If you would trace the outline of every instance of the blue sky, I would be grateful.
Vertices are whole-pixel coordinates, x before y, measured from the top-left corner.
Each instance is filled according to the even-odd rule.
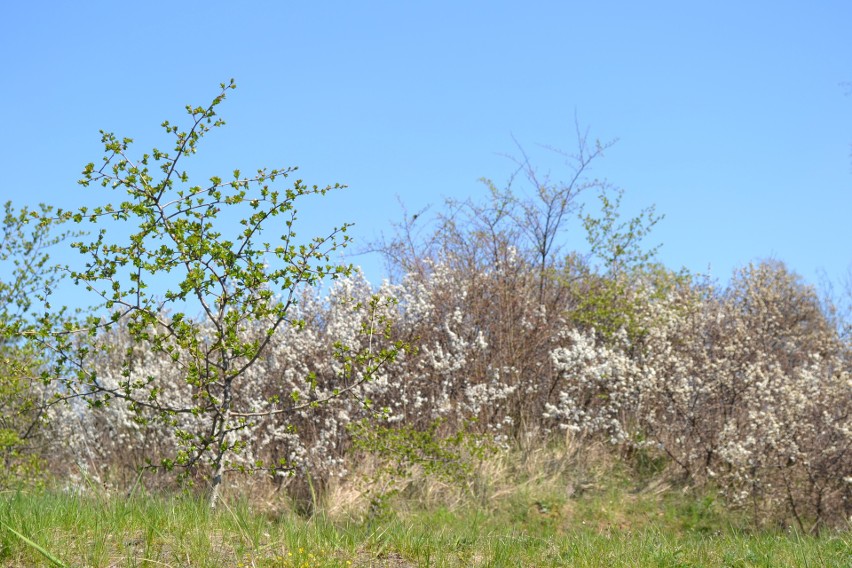
[[[625,189],[626,214],[653,203],[666,217],[652,235],[664,263],[726,279],[734,268],[755,259],[775,257],[815,283],[820,271],[841,279],[852,261],[852,95],[840,83],[852,81],[852,3],[845,1],[799,2],[567,2],[443,1],[419,2],[33,2],[5,2],[0,9],[0,54],[4,79],[0,95],[0,197],[24,206],[44,201],[68,208],[93,198],[75,183],[84,164],[100,159],[99,128],[136,139],[138,152],[166,144],[158,126],[163,119],[180,120],[186,103],[203,104],[215,96],[219,83],[234,77],[239,85],[220,110],[228,125],[208,139],[198,153],[197,166],[207,177],[240,169],[297,165],[307,183],[346,183],[350,188],[306,209],[301,234],[308,237],[344,220],[356,223],[353,235],[364,244],[401,217],[397,196],[413,211],[448,198],[483,196],[482,176],[502,182],[513,172],[514,137],[552,178],[567,177],[567,171],[541,144],[574,150],[574,116],[600,140],[620,139],[592,172]],[[378,258],[356,257],[374,283],[384,275]],[[564,237],[569,247],[583,244],[576,224]]]

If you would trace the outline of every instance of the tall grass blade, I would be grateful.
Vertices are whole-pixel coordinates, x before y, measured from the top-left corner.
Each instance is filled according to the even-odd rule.
[[[0,522],[0,524],[7,529],[26,544],[37,551],[53,564],[61,568],[69,568],[61,561],[44,548],[38,544],[4,523]]]

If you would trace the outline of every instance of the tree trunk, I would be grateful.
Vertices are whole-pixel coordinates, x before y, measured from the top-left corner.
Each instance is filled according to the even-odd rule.
[[[216,439],[216,446],[214,462],[214,472],[211,481],[210,508],[215,510],[219,497],[221,484],[224,473],[224,458],[226,451],[226,437],[228,432],[230,420],[230,415],[232,378],[226,378],[224,382],[222,404],[220,413],[217,421],[218,425],[217,431],[214,435]]]

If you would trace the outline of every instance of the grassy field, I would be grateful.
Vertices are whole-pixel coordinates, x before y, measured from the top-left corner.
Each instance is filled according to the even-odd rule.
[[[214,512],[204,499],[188,492],[167,494],[138,492],[131,497],[90,484],[82,494],[45,490],[0,491],[0,566],[181,567],[333,567],[526,566],[617,567],[621,566],[852,567],[852,530],[824,531],[816,537],[776,524],[763,527],[743,511],[731,510],[713,493],[680,486],[662,468],[625,468],[604,446],[567,444],[493,454],[478,462],[473,474],[464,479],[444,480],[415,473],[402,479],[382,474],[381,465],[364,459],[346,480],[327,486],[312,515],[296,513],[306,509],[304,501],[295,501],[283,491],[262,480],[243,480],[241,491],[228,491]]]
[[[214,512],[201,500],[186,495],[169,497],[141,496],[133,497],[79,496],[48,492],[4,492],[0,497],[0,566],[90,566],[95,567],[144,566],[265,567],[384,566],[388,567],[441,566],[684,566],[781,567],[852,566],[852,535],[849,531],[807,536],[788,531],[750,531],[709,497],[700,498],[663,486],[635,492],[619,482],[566,498],[540,485],[523,487],[480,504],[470,502],[424,507],[423,495],[396,496],[363,515],[321,512],[307,518],[260,501],[230,497]]]

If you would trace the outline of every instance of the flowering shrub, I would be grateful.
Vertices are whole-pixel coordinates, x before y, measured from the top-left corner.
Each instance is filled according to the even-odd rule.
[[[655,367],[670,370],[657,376],[662,383],[653,390],[662,395],[661,413],[654,431],[674,458],[694,477],[713,479],[734,502],[749,502],[758,518],[767,512],[776,517],[779,510],[791,516],[803,529],[805,517],[819,523],[849,515],[849,487],[841,480],[852,467],[848,419],[852,410],[848,348],[842,344],[821,313],[816,294],[778,263],[764,263],[746,268],[736,275],[725,294],[695,314],[701,335],[689,334],[687,319],[671,320],[674,327],[662,343],[650,344],[647,351]]]
[[[560,428],[586,435],[603,434],[615,445],[631,440],[627,418],[636,415],[636,407],[643,385],[639,380],[640,374],[633,361],[621,351],[597,344],[595,338],[576,329],[569,329],[562,332],[566,344],[551,351],[552,364],[560,375],[558,403],[546,403],[544,418],[557,421]]]
[[[379,420],[376,429],[435,432],[436,419],[447,436],[471,427],[503,444],[523,432],[565,430],[585,439],[599,437],[628,453],[638,450],[664,455],[691,483],[715,485],[734,503],[750,507],[758,518],[787,519],[804,527],[837,522],[849,516],[851,382],[848,349],[822,317],[815,294],[780,264],[765,263],[744,269],[721,294],[707,285],[684,280],[664,293],[654,279],[637,280],[633,292],[641,309],[635,315],[645,332],[631,338],[625,328],[610,338],[572,325],[569,318],[551,317],[516,297],[510,305],[523,316],[511,327],[482,306],[502,298],[493,287],[504,276],[497,271],[472,276],[438,264],[423,273],[373,290],[360,273],[336,281],[324,297],[315,290],[304,293],[295,313],[306,325],[281,328],[240,394],[240,406],[257,412],[231,433],[233,443],[243,449],[229,467],[250,469],[255,462],[287,464],[278,470],[309,473],[319,488],[328,477],[345,475],[353,424]],[[180,433],[207,427],[201,416],[173,416],[171,424],[144,419],[119,400],[78,414],[83,427],[62,434],[81,461],[125,467],[141,465],[181,447]],[[381,334],[363,333],[379,317],[392,322],[394,336],[417,338],[418,348],[375,371],[370,382],[359,382],[357,373],[347,376],[344,359],[328,358],[328,352],[357,352],[387,341]],[[140,354],[134,372],[140,377],[156,374],[171,400],[193,396],[177,369],[163,354]],[[119,357],[130,339],[118,328],[104,337],[98,368],[104,382],[122,370]],[[520,341],[528,330],[552,329],[550,337]],[[292,412],[267,413],[284,399],[291,400]],[[491,296],[472,292],[481,282],[491,286]],[[388,299],[369,310],[362,310],[376,296]],[[333,392],[352,387],[348,397],[333,397]],[[515,344],[504,334],[518,332]],[[321,405],[298,403],[329,399]]]

